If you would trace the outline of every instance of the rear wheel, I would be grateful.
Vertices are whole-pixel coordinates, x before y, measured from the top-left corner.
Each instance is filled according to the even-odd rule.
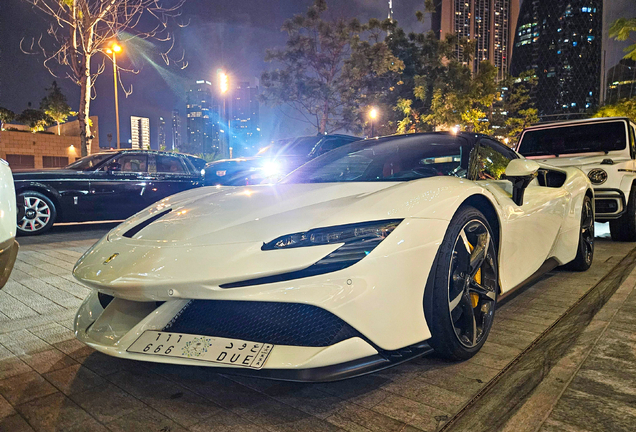
[[[459,210],[451,222],[439,251],[425,295],[425,313],[432,336],[430,343],[438,355],[450,360],[466,360],[478,352],[487,338],[493,322],[498,290],[498,270],[496,250],[490,225],[481,212],[471,207],[464,207]]]
[[[594,217],[592,209],[592,201],[589,196],[585,196],[582,208],[581,217],[581,222],[579,240],[576,258],[571,262],[566,265],[566,268],[575,271],[585,271],[589,269],[593,261],[594,249]]]
[[[18,200],[24,203],[24,216],[17,223],[17,230],[20,235],[36,235],[48,231],[52,226],[56,218],[56,208],[52,200],[43,194],[33,191],[26,191],[18,195]]]
[[[636,241],[636,188],[633,184],[628,199],[626,212],[618,219],[610,221],[610,231],[612,239],[616,241]]]

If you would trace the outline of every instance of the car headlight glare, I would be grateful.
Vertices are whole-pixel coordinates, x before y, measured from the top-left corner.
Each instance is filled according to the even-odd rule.
[[[313,265],[334,265],[343,268],[360,260],[366,256],[390,234],[400,223],[402,219],[393,219],[337,226],[325,228],[313,229],[306,232],[295,233],[279,237],[270,242],[263,244],[262,250],[275,250],[333,244],[343,244],[337,249]]]

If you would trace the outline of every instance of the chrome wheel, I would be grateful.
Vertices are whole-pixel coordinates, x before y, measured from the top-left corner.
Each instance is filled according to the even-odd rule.
[[[489,230],[483,222],[477,219],[472,219],[464,225],[456,238],[452,254],[449,271],[448,304],[451,321],[456,337],[465,348],[472,348],[480,344],[488,334],[493,321],[497,291],[498,282],[495,251]]]
[[[18,226],[22,231],[29,232],[34,232],[39,231],[48,226],[52,216],[52,212],[50,207],[43,199],[32,196],[24,196],[25,212],[25,216],[18,222]]]
[[[594,251],[594,218],[592,208],[592,204],[590,200],[585,200],[583,204],[581,226],[581,237],[580,239],[583,250],[582,250],[584,259],[587,265],[591,265]]]

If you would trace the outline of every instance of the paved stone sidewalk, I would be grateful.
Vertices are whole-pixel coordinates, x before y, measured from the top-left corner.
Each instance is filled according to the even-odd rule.
[[[595,265],[586,273],[554,272],[499,308],[491,337],[481,352],[469,361],[455,364],[442,362],[432,357],[418,359],[379,373],[335,383],[319,384],[288,383],[218,374],[206,368],[184,367],[120,360],[95,352],[75,339],[72,330],[72,321],[76,309],[88,291],[71,277],[71,269],[77,258],[92,244],[92,240],[25,245],[21,250],[12,278],[0,295],[0,431],[185,431],[393,431],[436,430],[463,407],[466,402],[546,329],[632,249],[634,245],[598,241]]]

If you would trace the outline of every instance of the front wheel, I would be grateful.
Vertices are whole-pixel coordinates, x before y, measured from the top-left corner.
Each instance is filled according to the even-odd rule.
[[[577,271],[585,271],[589,269],[593,261],[594,249],[594,217],[592,209],[592,201],[589,196],[585,196],[582,207],[581,218],[580,232],[576,258],[565,266],[567,269]]]
[[[43,233],[49,230],[55,221],[56,217],[56,208],[54,203],[46,196],[38,192],[32,191],[27,191],[18,195],[18,200],[24,203],[24,215],[17,223],[17,230],[19,235],[35,235]]]
[[[629,195],[626,211],[619,219],[610,221],[610,231],[612,240],[617,241],[630,241],[628,242],[636,241],[636,184],[633,184]]]
[[[438,355],[449,360],[465,360],[476,354],[485,342],[493,323],[498,290],[498,267],[496,250],[490,225],[481,212],[471,207],[465,207],[460,209],[452,219],[437,256],[426,290],[424,304],[425,314],[432,336],[429,342]]]

